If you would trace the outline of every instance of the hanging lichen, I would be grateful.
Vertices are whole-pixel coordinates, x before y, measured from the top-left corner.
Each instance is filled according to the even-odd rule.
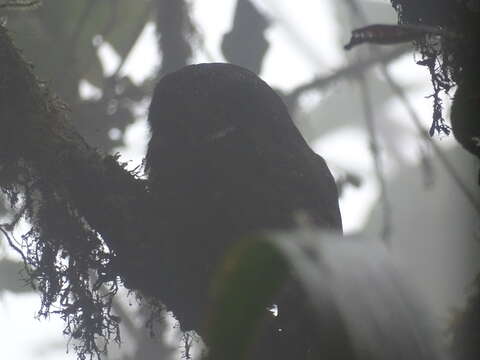
[[[480,32],[480,6],[477,1],[465,0],[425,0],[421,1],[413,0],[391,0],[392,4],[398,13],[400,24],[435,27],[441,31],[441,35],[435,34],[416,39],[415,44],[422,57],[417,63],[428,68],[431,78],[433,89],[433,121],[430,130],[430,134],[439,133],[444,133],[448,134],[450,130],[444,119],[442,108],[441,92],[448,93],[453,86],[460,85],[466,81],[471,81],[472,75],[478,73],[477,67],[480,62],[480,49],[478,39]]]

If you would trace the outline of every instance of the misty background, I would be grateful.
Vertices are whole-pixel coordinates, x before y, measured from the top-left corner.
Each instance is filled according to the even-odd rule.
[[[420,135],[409,106],[426,130],[430,127],[432,115],[431,89],[428,70],[414,63],[417,59],[412,45],[360,46],[348,52],[342,48],[349,40],[351,30],[366,24],[352,4],[358,5],[369,23],[398,23],[389,1],[360,0],[324,1],[253,0],[191,1],[145,0],[66,1],[48,0],[37,8],[22,12],[3,10],[0,14],[5,20],[17,45],[34,65],[34,70],[71,108],[71,118],[87,141],[105,153],[117,153],[132,169],[141,164],[148,139],[146,118],[151,91],[159,77],[186,64],[205,62],[233,62],[255,71],[282,95],[297,125],[312,147],[325,158],[341,190],[340,203],[346,234],[360,233],[368,237],[383,238],[391,244],[391,252],[420,290],[439,321],[447,328],[456,309],[461,309],[479,267],[477,260],[480,253],[478,215],[452,175],[441,163],[429,143]],[[21,260],[0,236],[0,318],[1,358],[22,359],[76,359],[73,349],[65,356],[68,340],[62,336],[63,322],[55,317],[40,321],[33,318],[40,307],[39,296],[21,281]],[[122,347],[111,345],[108,360],[149,359],[178,354],[173,348],[180,335],[171,320],[157,326],[157,332],[165,335],[151,339],[145,327],[148,311],[138,306],[134,297],[118,295],[115,310],[122,318]],[[456,144],[452,136],[436,135],[433,139],[467,188],[478,197],[478,162]],[[444,115],[448,117],[450,97],[444,96]],[[7,216],[6,211],[0,203],[0,215]],[[391,82],[402,89],[401,93],[392,88]],[[372,142],[378,150],[372,152]]]

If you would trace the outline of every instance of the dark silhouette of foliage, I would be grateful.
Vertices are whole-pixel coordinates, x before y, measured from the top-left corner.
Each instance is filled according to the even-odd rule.
[[[422,58],[417,64],[428,67],[432,80],[434,105],[433,110],[433,122],[430,131],[431,136],[436,132],[449,134],[449,128],[444,121],[442,113],[442,102],[439,93],[443,91],[447,92],[456,84],[460,85],[466,81],[471,81],[471,77],[476,77],[478,64],[480,60],[480,49],[478,41],[480,33],[480,14],[471,1],[463,0],[459,1],[441,0],[416,1],[412,0],[391,0],[392,4],[398,13],[400,23],[408,25],[426,25],[440,28],[445,34],[441,36],[428,36],[415,41]],[[478,79],[473,80],[478,84]]]
[[[232,28],[229,32],[224,35],[221,46],[222,52],[229,63],[237,64],[250,70],[257,74],[260,74],[263,59],[269,47],[269,43],[265,37],[265,32],[269,25],[269,22],[262,13],[258,11],[254,5],[248,0],[241,0],[237,2]]]

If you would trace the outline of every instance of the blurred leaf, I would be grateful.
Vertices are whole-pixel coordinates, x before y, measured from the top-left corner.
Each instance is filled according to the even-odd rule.
[[[273,298],[287,277],[288,267],[283,255],[269,240],[267,236],[255,236],[243,240],[226,258],[224,265],[213,288],[214,302],[209,318],[207,336],[207,343],[211,345],[209,354],[211,359],[243,359],[255,335],[255,331],[266,309],[272,302]]]
[[[48,0],[36,10],[28,12],[16,12],[8,16],[8,25],[19,48],[24,49],[26,58],[36,65],[35,71],[42,80],[52,83],[51,87],[63,100],[69,104],[72,111],[72,120],[89,143],[109,153],[114,147],[123,145],[123,134],[126,127],[131,124],[135,117],[132,111],[132,101],[140,101],[144,94],[143,89],[116,76],[106,77],[96,50],[102,43],[111,45],[121,58],[126,57],[143,29],[150,16],[151,1],[105,0],[100,1],[90,0],[65,1],[60,0]],[[79,98],[79,84],[82,79],[87,80],[89,84],[97,87],[103,96],[99,99],[84,101]],[[118,129],[116,136],[111,139],[109,131],[113,128]]]
[[[93,39],[96,35],[102,35],[102,39],[110,44],[122,60],[126,57],[135,43],[141,31],[149,19],[149,11],[150,3],[144,0],[140,1],[120,0],[112,0],[108,2],[104,1],[95,7],[95,15],[87,22],[85,27],[87,31],[82,32],[82,38],[79,43],[89,47]],[[102,86],[103,73],[102,68],[97,66],[98,56],[95,56],[95,63],[89,63],[86,69],[85,78],[94,85],[100,87]],[[82,48],[78,48],[77,53],[80,57],[83,52]]]
[[[107,41],[113,46],[116,51],[122,58],[127,56],[141,29],[142,29],[149,19],[149,11],[151,1],[143,0],[139,1],[123,0],[117,0],[115,3],[115,7],[116,15],[109,20],[114,22],[113,31],[106,34],[105,39]]]
[[[441,359],[437,342],[437,333],[430,319],[430,311],[424,307],[411,285],[405,281],[404,273],[395,266],[385,246],[379,241],[368,240],[357,236],[346,237],[313,229],[301,229],[296,231],[279,232],[247,239],[231,252],[227,258],[214,291],[216,302],[210,318],[207,342],[210,346],[211,359],[243,359],[255,333],[263,312],[283,283],[291,269],[308,294],[321,327],[319,342],[322,355],[336,355],[335,359],[368,359],[372,360],[395,359]]]
[[[25,268],[22,262],[15,261],[7,258],[0,259],[0,291],[8,291],[16,293],[30,292],[34,290],[22,280],[21,272]]]
[[[8,27],[16,32],[15,38],[21,48],[26,50],[27,56],[38,68],[42,77],[55,83],[56,87],[64,97],[67,96],[67,101],[75,93],[78,82],[85,72],[85,67],[96,64],[101,70],[91,39],[88,35],[91,31],[98,34],[98,30],[89,28],[88,19],[95,17],[95,5],[91,0],[75,1],[68,2],[57,0],[43,2],[37,10],[26,13],[14,13],[8,20]],[[107,2],[101,0],[102,4]]]
[[[88,0],[67,2],[59,0],[44,2],[41,14],[45,21],[45,25],[48,26],[53,34],[59,31],[63,31],[65,38],[70,41],[74,41],[72,45],[76,46],[76,56],[83,56],[86,52],[86,47],[90,48],[92,45],[92,39],[97,35],[101,35],[105,41],[109,42],[120,56],[124,57],[130,49],[132,40],[131,35],[137,33],[136,29],[139,27],[139,23],[146,24],[145,14],[149,5],[149,1],[143,0],[133,2],[128,0],[110,0],[96,1]]]
[[[265,31],[269,25],[268,21],[249,0],[238,0],[237,2],[232,29],[224,35],[221,47],[224,55],[228,62],[236,64],[246,68],[258,74],[260,73],[263,59],[269,47],[269,43],[265,37]]]
[[[394,360],[409,359],[426,360],[441,359],[438,334],[431,321],[431,312],[424,305],[415,290],[405,279],[406,273],[394,265],[393,258],[380,240],[367,239],[357,236],[343,236],[318,230],[302,229],[297,231],[277,233],[275,237],[276,243],[288,259],[294,273],[305,289],[316,312],[319,322],[324,325],[321,338],[344,344],[343,348],[352,348],[354,353],[341,355],[338,359],[379,360],[389,359]],[[321,354],[328,355],[328,351]]]
[[[111,44],[121,58],[127,56],[138,35],[148,19],[148,9],[150,2],[145,0],[138,1],[120,0],[78,0],[74,1],[51,0],[43,2],[36,11],[13,13],[8,19],[8,27],[15,32],[15,38],[20,48],[25,49],[28,58],[38,67],[43,78],[54,81],[57,88],[64,97],[77,89],[79,79],[86,78],[95,86],[102,87],[103,77],[102,68],[92,41],[96,35],[101,35],[103,40]]]

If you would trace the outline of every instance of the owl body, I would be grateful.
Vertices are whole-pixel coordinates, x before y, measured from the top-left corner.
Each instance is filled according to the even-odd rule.
[[[163,78],[156,87],[149,112],[149,123],[152,134],[146,160],[151,192],[156,204],[155,215],[169,230],[169,239],[163,239],[159,259],[165,269],[159,279],[166,305],[171,305],[184,330],[201,329],[209,302],[209,282],[227,249],[242,237],[256,231],[294,228],[296,212],[305,212],[316,225],[331,230],[341,231],[342,227],[338,203],[338,196],[334,180],[323,159],[311,150],[293,123],[280,97],[264,82],[250,71],[234,65],[217,63],[188,66]]]

